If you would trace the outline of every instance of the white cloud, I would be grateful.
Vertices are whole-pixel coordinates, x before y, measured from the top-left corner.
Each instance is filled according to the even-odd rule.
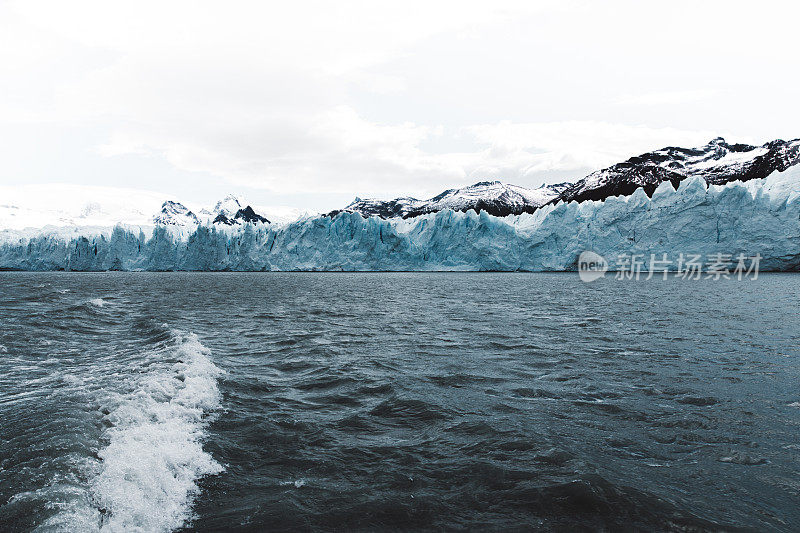
[[[0,153],[6,164],[0,171],[0,183],[67,181],[97,184],[113,180],[114,168],[142,165],[146,158],[205,179],[183,178],[179,188],[210,201],[229,187],[264,191],[264,204],[270,195],[297,198],[308,193],[357,195],[433,194],[446,187],[496,177],[525,185],[573,177],[663,145],[698,145],[720,134],[742,141],[797,137],[800,112],[791,104],[799,77],[774,50],[792,49],[792,6],[780,18],[743,3],[686,4],[669,10],[640,3],[542,2],[337,2],[141,2],[122,4],[103,1],[69,2],[30,0],[0,5]],[[739,31],[742,24],[770,29],[758,35]],[[66,131],[63,139],[36,135],[37,131]],[[57,157],[64,157],[40,171],[38,161]],[[20,137],[21,124],[32,134]],[[61,154],[68,141],[72,152]]]
[[[430,139],[443,136],[443,128],[406,123],[385,125],[369,122],[345,105],[313,115],[296,115],[252,122],[242,143],[235,143],[235,133],[200,131],[188,133],[181,124],[171,128],[165,123],[136,132],[132,127],[119,134],[103,149],[105,154],[142,153],[159,153],[180,169],[223,175],[236,185],[287,193],[298,190],[313,190],[319,192],[355,191],[361,194],[433,194],[445,188],[471,180],[502,179],[525,185],[537,185],[548,179],[548,174],[580,176],[591,170],[601,168],[646,151],[669,145],[695,146],[703,144],[715,136],[716,132],[702,132],[588,121],[540,123],[500,123],[469,126],[450,133],[450,137],[469,139],[470,151],[432,152],[423,147]]]
[[[716,135],[711,132],[681,130],[673,128],[653,128],[641,125],[630,125],[591,121],[574,121],[543,123],[513,123],[505,121],[495,124],[473,126],[466,128],[479,142],[490,145],[490,149],[484,151],[480,168],[496,168],[495,172],[506,171],[521,177],[542,172],[602,168],[647,151],[671,145],[694,146],[704,144]]]
[[[701,90],[666,91],[668,92],[654,92],[638,95],[629,95],[616,102],[620,105],[632,105],[653,106],[658,105],[681,104],[700,101],[709,99],[718,93],[718,91],[712,90]]]

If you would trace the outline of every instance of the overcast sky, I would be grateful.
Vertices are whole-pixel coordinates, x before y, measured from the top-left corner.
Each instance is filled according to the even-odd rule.
[[[0,188],[52,183],[136,188],[163,193],[165,198],[209,204],[229,192],[240,193],[257,205],[289,205],[319,210],[341,207],[355,196],[431,196],[447,188],[492,178],[527,186],[573,179],[636,154],[667,145],[699,146],[716,136],[751,143],[800,137],[800,76],[797,61],[797,27],[800,11],[795,2],[518,2],[294,2],[98,2],[26,0],[0,3]]]

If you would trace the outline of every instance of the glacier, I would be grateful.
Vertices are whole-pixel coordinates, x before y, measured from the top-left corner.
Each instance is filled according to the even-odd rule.
[[[553,271],[576,270],[579,253],[589,249],[608,259],[610,271],[619,268],[618,257],[627,255],[728,254],[761,255],[761,271],[800,271],[800,164],[761,179],[708,186],[701,177],[686,178],[675,190],[670,182],[662,182],[649,198],[641,187],[632,195],[543,206],[535,212],[496,217],[482,211],[455,212],[449,209],[409,219],[369,217],[343,211],[334,216],[307,217],[287,224],[248,224],[226,227],[202,224],[190,229],[158,225],[153,227],[119,225],[112,228],[47,228],[33,232],[0,231],[0,269],[94,271],[116,270],[139,271]]]

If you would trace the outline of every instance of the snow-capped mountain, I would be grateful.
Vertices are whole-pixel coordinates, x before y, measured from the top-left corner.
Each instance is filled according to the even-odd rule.
[[[708,184],[722,184],[734,181],[746,181],[758,178],[764,178],[776,171],[783,171],[800,161],[800,139],[789,141],[777,140],[758,146],[743,144],[729,144],[719,136],[700,148],[668,147],[631,158],[626,161],[592,173],[563,190],[556,200],[571,201],[602,200],[611,196],[632,194],[640,186],[650,196],[661,182],[670,181],[675,188],[680,181],[692,176],[702,177]]]
[[[23,184],[10,187],[0,186],[0,233],[6,231],[18,234],[32,234],[47,226],[63,230],[78,231],[82,228],[111,228],[118,224],[146,228],[150,226],[162,226],[192,231],[199,225],[212,226],[216,220],[217,225],[235,226],[246,223],[267,224],[285,224],[317,213],[289,206],[277,205],[262,206],[249,203],[239,196],[229,195],[205,208],[199,205],[168,197],[161,193],[136,189],[60,184]]]
[[[166,201],[163,204],[160,212],[153,216],[153,223],[157,225],[166,225],[183,226],[196,225],[200,224],[200,220],[194,213],[181,203],[172,201]]]
[[[268,224],[271,222],[266,218],[256,213],[251,206],[248,205],[244,208],[239,208],[233,216],[229,216],[224,213],[220,213],[214,218],[212,223],[214,224],[235,225],[245,223],[264,223]]]
[[[363,199],[356,197],[354,201],[340,211],[351,212],[356,212],[368,217],[371,216],[378,216],[382,218],[405,217],[411,212],[415,211],[423,202],[411,197],[402,197],[391,200]],[[340,212],[335,210],[334,214]]]
[[[239,196],[229,195],[216,203],[215,207],[211,210],[203,209],[200,213],[206,216],[207,221],[213,224],[221,224],[230,226],[245,223],[271,223],[267,218],[259,214]]]
[[[199,217],[181,203],[172,201],[164,202],[161,211],[153,217],[153,223],[157,225],[184,226],[198,225],[202,223],[207,224],[220,224],[229,226],[245,223],[271,223],[268,219],[258,213],[239,196],[229,195],[216,203],[213,209],[204,208],[198,211]]]
[[[505,216],[511,214],[529,213],[555,199],[570,183],[547,185],[532,189],[510,184],[505,184],[499,181],[487,181],[456,189],[449,189],[428,200],[419,200],[409,197],[402,197],[387,201],[357,198],[341,211],[359,213],[365,216],[379,216],[383,218],[391,218],[398,217],[407,218],[448,209],[455,211],[465,211],[469,210],[484,211],[496,216]],[[335,215],[340,211],[334,211],[328,215]]]
[[[244,199],[240,196],[234,195],[229,195],[216,203],[214,207],[210,212],[215,218],[220,215],[222,215],[226,218],[233,218],[238,211],[244,207],[245,203]]]
[[[409,217],[450,209],[454,211],[466,211],[471,209],[477,211],[484,211],[496,216],[506,216],[510,214],[520,214],[524,212],[532,212],[553,199],[569,184],[563,183],[552,185],[544,185],[538,188],[532,189],[510,184],[505,184],[499,181],[486,181],[458,189],[449,189],[422,203],[408,213]]]

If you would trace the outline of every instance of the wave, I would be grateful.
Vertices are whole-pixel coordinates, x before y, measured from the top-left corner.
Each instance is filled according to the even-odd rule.
[[[211,360],[209,351],[194,335],[174,330],[175,343],[169,347],[169,359],[177,362],[164,364],[164,351],[157,351],[150,355],[154,360],[147,371],[135,381],[129,393],[113,395],[103,408],[103,422],[107,427],[102,438],[108,444],[97,452],[99,462],[93,472],[86,491],[85,505],[67,507],[41,525],[43,530],[123,531],[166,532],[181,527],[191,518],[192,504],[199,491],[197,483],[201,477],[221,473],[224,469],[202,446],[209,414],[221,405],[217,379],[222,372]]]

